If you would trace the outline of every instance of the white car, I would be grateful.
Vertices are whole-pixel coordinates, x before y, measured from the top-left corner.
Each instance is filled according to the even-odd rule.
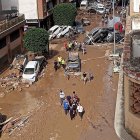
[[[53,39],[60,33],[63,28],[63,26],[59,26],[53,33],[49,35],[49,40]]]
[[[60,27],[58,25],[55,25],[48,30],[49,36],[49,40],[51,35],[52,37],[52,34]]]
[[[90,3],[86,0],[82,0],[80,4],[80,10],[86,10],[88,6],[88,3]]]
[[[23,73],[22,77],[23,79],[28,81],[35,82],[37,79],[38,74],[40,69],[39,62],[37,61],[29,61],[25,67]]]
[[[62,30],[61,31],[57,36],[57,38],[58,38],[62,37],[70,31],[70,28],[72,30],[74,29],[70,26],[63,26]]]
[[[54,33],[59,27],[58,25],[55,25],[49,29],[48,32],[50,35]]]
[[[100,14],[104,14],[105,12],[105,8],[103,4],[98,3],[96,8],[96,12]]]

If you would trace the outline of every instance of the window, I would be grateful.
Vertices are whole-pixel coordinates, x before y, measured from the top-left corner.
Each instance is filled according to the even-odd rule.
[[[34,68],[25,68],[24,73],[25,74],[34,74]]]
[[[48,1],[47,4],[47,10],[49,10],[53,8],[53,5],[51,1]]]
[[[139,13],[139,9],[140,1],[138,0],[134,0],[134,4],[133,9],[134,12]]]
[[[136,57],[134,58],[139,57],[140,57],[140,39],[138,38],[134,39],[133,40],[133,45],[132,43],[133,47],[133,57]]]
[[[19,30],[18,30],[14,31],[14,32],[10,34],[10,42],[12,42],[18,38],[19,38],[20,34]]]
[[[6,45],[6,37],[1,39],[0,40],[0,49],[4,48]]]

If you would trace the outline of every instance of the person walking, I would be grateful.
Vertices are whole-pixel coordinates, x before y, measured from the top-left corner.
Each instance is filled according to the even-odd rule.
[[[58,69],[58,63],[55,59],[54,63],[54,67],[55,73]]]
[[[80,41],[77,46],[78,46],[78,51],[80,52],[82,49],[82,45]]]
[[[66,98],[69,103],[70,107],[72,105],[71,98],[71,96],[69,94]]]
[[[74,117],[73,108],[74,107],[70,106],[69,115],[70,113],[70,119],[72,120]]]
[[[57,60],[60,66],[61,66],[62,57],[60,56],[58,56]]]
[[[65,97],[65,100],[63,100],[63,106],[65,114],[66,114],[66,116],[69,111],[69,106],[70,108],[69,103]]]
[[[94,77],[93,75],[92,72],[89,71],[88,76],[88,80],[90,83],[92,79],[93,81]]]
[[[77,111],[79,115],[81,120],[82,120],[84,112],[84,109],[80,103],[79,103],[77,107]]]
[[[72,105],[74,117],[77,115],[77,111],[76,113],[77,108],[77,104],[75,103],[72,104]]]
[[[104,26],[104,15],[102,15],[102,20],[101,18],[102,22],[102,26]]]
[[[87,75],[84,71],[83,74],[83,79],[85,85],[87,81]]]
[[[78,44],[77,40],[75,40],[74,43],[74,49],[75,51],[78,47],[77,48]]]
[[[73,103],[79,104],[78,103],[80,100],[76,94],[74,90],[73,93],[72,97]]]
[[[67,42],[64,42],[64,48],[67,52],[68,50],[68,46]]]
[[[60,94],[59,92],[60,100],[60,104],[62,105],[65,98],[65,94],[60,88]]]
[[[82,51],[83,55],[86,54],[86,47],[84,43],[82,43]]]
[[[63,68],[64,70],[66,65],[65,63],[65,60],[63,59],[61,60],[61,64]]]
[[[71,51],[72,49],[72,43],[70,41],[68,45],[68,50]]]

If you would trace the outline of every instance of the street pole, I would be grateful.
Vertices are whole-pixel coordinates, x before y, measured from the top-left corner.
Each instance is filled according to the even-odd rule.
[[[123,20],[123,0],[122,1],[122,6],[121,13],[121,17]]]
[[[114,7],[115,9],[114,4],[114,0],[113,1],[113,22],[114,34],[114,41],[113,48],[113,52],[115,55],[115,49],[116,51],[115,46],[115,13],[114,9],[115,11]]]

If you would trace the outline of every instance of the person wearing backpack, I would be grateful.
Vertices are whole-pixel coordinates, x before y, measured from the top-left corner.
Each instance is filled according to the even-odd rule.
[[[69,110],[69,103],[67,99],[65,97],[65,100],[63,102],[63,108],[66,115],[68,114]]]

